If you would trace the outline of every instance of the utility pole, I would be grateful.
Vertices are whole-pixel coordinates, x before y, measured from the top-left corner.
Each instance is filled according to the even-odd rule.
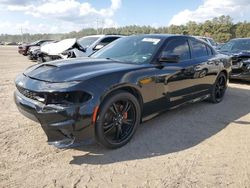
[[[96,24],[97,36],[99,33],[99,27],[101,26],[100,30],[101,28],[101,34],[103,34],[104,30],[104,20],[102,19],[103,20],[96,19]]]
[[[29,29],[25,28],[26,32],[26,41],[29,42],[28,30]]]
[[[104,31],[104,21],[103,18],[101,22],[102,24],[102,35]]]
[[[96,22],[96,26],[97,34],[98,36],[98,26],[99,20],[97,18]]]
[[[22,44],[23,42],[23,31],[21,26],[20,31],[21,29],[21,34]]]

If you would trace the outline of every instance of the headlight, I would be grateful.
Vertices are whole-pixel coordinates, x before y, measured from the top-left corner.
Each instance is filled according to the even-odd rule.
[[[49,104],[59,104],[76,103],[82,103],[86,102],[92,98],[93,97],[89,94],[85,92],[81,91],[74,91],[70,92],[57,92],[49,93],[47,94],[47,98],[46,103]]]
[[[83,91],[74,91],[74,90],[72,87],[80,83],[77,81],[72,81],[70,82],[52,83],[46,83],[46,85],[45,87],[49,90],[50,90],[48,94],[47,92],[47,98],[46,103],[49,104],[69,103],[82,103],[87,101],[93,97],[88,93]],[[59,91],[66,88],[71,88],[73,89],[71,90],[73,91],[63,92],[65,91],[60,92],[56,92],[59,90]]]

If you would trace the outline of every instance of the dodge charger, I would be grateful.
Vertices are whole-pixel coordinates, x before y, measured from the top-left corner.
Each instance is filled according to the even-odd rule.
[[[231,59],[224,55],[217,53],[209,44],[190,36],[178,35],[152,34],[150,35],[140,35],[121,38],[110,44],[88,58],[80,58],[65,60],[60,60],[31,66],[15,79],[16,89],[14,96],[17,107],[22,114],[35,121],[40,123],[48,139],[48,143],[60,148],[69,147],[89,137],[94,137],[98,143],[108,148],[118,148],[129,142],[135,133],[137,128],[140,123],[159,114],[164,111],[186,104],[204,100],[208,100],[215,104],[222,101],[226,90],[229,74],[231,70]]]

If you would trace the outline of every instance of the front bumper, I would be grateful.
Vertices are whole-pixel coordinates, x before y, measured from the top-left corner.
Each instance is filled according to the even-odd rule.
[[[48,139],[48,143],[60,148],[68,147],[73,145],[81,140],[93,138],[94,134],[94,129],[92,123],[92,110],[87,103],[80,106],[78,105],[63,106],[57,105],[46,105],[44,104],[26,97],[19,92],[20,91],[15,91],[14,96],[15,102],[20,112],[27,117],[32,120],[40,123]]]
[[[36,60],[37,58],[38,57],[34,54],[30,52],[27,54],[29,57],[28,56],[29,60]]]

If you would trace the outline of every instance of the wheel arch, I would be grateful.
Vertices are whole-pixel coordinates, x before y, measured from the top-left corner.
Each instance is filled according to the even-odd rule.
[[[142,113],[143,107],[143,98],[141,94],[141,93],[138,88],[135,87],[137,86],[127,85],[119,85],[121,86],[117,86],[111,89],[106,92],[105,93],[105,94],[101,96],[100,101],[100,106],[102,103],[106,98],[107,97],[113,93],[117,91],[124,91],[128,92],[137,98],[140,105],[141,111]]]
[[[219,74],[224,73],[226,77],[226,80],[228,80],[229,76],[229,74],[225,69],[221,71],[220,70]]]

